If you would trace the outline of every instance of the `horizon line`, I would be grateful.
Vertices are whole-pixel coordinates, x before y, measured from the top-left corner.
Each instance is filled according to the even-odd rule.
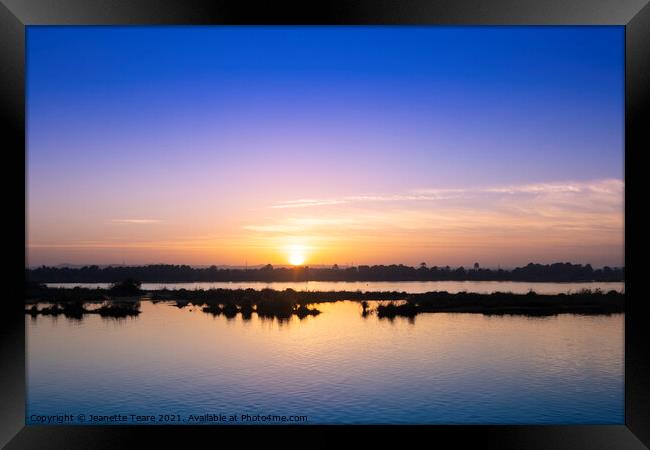
[[[191,268],[210,268],[214,267],[218,269],[256,269],[268,266],[275,268],[291,268],[296,269],[307,268],[332,269],[335,265],[339,268],[390,266],[402,266],[414,268],[422,267],[422,264],[389,263],[361,264],[340,264],[336,263],[328,264],[323,263],[313,264],[299,264],[301,265],[265,263],[240,265],[234,264],[198,264],[176,263],[145,263],[135,264],[119,263],[97,264],[93,263],[87,264],[77,264],[62,263],[54,265],[48,265],[44,264],[36,265],[27,265],[24,269],[29,270],[41,268],[52,268],[56,269],[65,268],[72,268],[76,269],[96,266],[100,268],[117,267],[136,267],[159,266],[187,266]],[[625,265],[608,265],[596,266],[590,263],[576,263],[568,261],[558,261],[550,263],[530,262],[520,265],[497,265],[481,266],[480,263],[478,269],[493,269],[500,270],[514,269],[534,265],[549,266],[559,264],[565,264],[585,266],[590,266],[594,269],[609,267],[618,269],[625,268]],[[475,263],[464,265],[458,265],[438,264],[430,265],[425,262],[425,267],[429,269],[434,268],[460,268],[473,269]]]

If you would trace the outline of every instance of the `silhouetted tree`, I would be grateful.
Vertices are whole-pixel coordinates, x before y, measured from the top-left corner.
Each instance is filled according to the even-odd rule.
[[[559,263],[544,265],[531,263],[511,270],[481,268],[476,262],[471,270],[435,266],[428,268],[421,263],[418,268],[402,265],[364,265],[342,269],[337,265],[327,268],[310,268],[306,267],[292,268],[283,267],[275,268],[269,264],[256,268],[243,269],[219,268],[215,266],[204,268],[195,268],[185,265],[111,266],[101,268],[97,266],[86,266],[81,268],[53,267],[43,266],[26,270],[26,287],[31,293],[43,288],[40,283],[113,283],[130,278],[144,282],[262,281],[270,282],[295,281],[428,281],[451,280],[516,281],[539,281],[554,282],[577,281],[624,281],[625,268],[614,268],[606,266],[601,269],[595,269],[590,265]]]

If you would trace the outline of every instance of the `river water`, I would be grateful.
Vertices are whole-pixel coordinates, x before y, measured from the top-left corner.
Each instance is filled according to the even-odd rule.
[[[380,424],[384,423],[451,424],[624,424],[624,314],[587,316],[564,314],[546,317],[504,316],[452,313],[424,313],[413,318],[379,319],[375,314],[362,318],[360,304],[346,301],[316,305],[323,312],[317,316],[284,320],[272,319],[212,316],[191,305],[180,309],[171,303],[142,301],[142,313],[136,318],[118,319],[89,315],[80,320],[49,316],[25,317],[27,337],[27,423],[38,423],[46,415],[71,414],[75,423],[92,423],[92,415],[104,416],[100,423],[111,423],[108,418],[123,415],[132,424],[130,415],[154,416],[139,423],[194,424],[192,416],[218,415],[254,418],[243,423],[282,423],[281,415],[310,424]]]
[[[303,290],[320,291],[395,291],[411,293],[420,293],[434,291],[444,291],[455,293],[463,291],[481,293],[501,292],[526,293],[531,290],[541,294],[552,294],[574,292],[584,289],[600,289],[604,291],[615,290],[624,292],[624,282],[576,282],[564,283],[530,282],[476,281],[429,281],[385,282],[332,282],[311,281],[307,282],[206,282],[182,283],[143,283],[142,288],[147,290],[174,289],[210,289],[214,288],[233,289],[245,289],[250,288],[258,290],[266,288],[281,290],[289,288],[299,291]],[[110,283],[47,283],[51,287],[69,287],[80,286],[92,288],[110,288]]]

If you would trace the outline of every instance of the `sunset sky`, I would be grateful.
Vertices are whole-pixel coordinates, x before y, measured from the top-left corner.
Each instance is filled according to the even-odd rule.
[[[198,265],[313,264],[405,264],[509,266],[560,261],[618,266],[624,261],[624,27],[27,27],[27,256],[29,265],[180,263]]]

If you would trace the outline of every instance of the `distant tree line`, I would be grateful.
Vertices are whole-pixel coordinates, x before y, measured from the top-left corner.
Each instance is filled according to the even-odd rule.
[[[43,266],[26,270],[26,279],[34,282],[45,283],[115,283],[130,278],[145,282],[171,283],[175,282],[248,281],[276,282],[289,281],[445,281],[449,280],[464,281],[503,281],[554,282],[597,281],[624,281],[624,268],[616,268],[606,267],[595,269],[589,264],[557,263],[546,265],[532,263],[512,270],[481,268],[478,263],[467,269],[461,266],[456,268],[435,266],[428,267],[423,263],[416,267],[401,265],[364,265],[342,268],[335,265],[330,268],[288,267],[274,268],[270,264],[259,268],[239,269],[211,267],[203,268],[196,268],[186,265],[109,266],[101,267],[94,265],[79,268],[51,267]]]

